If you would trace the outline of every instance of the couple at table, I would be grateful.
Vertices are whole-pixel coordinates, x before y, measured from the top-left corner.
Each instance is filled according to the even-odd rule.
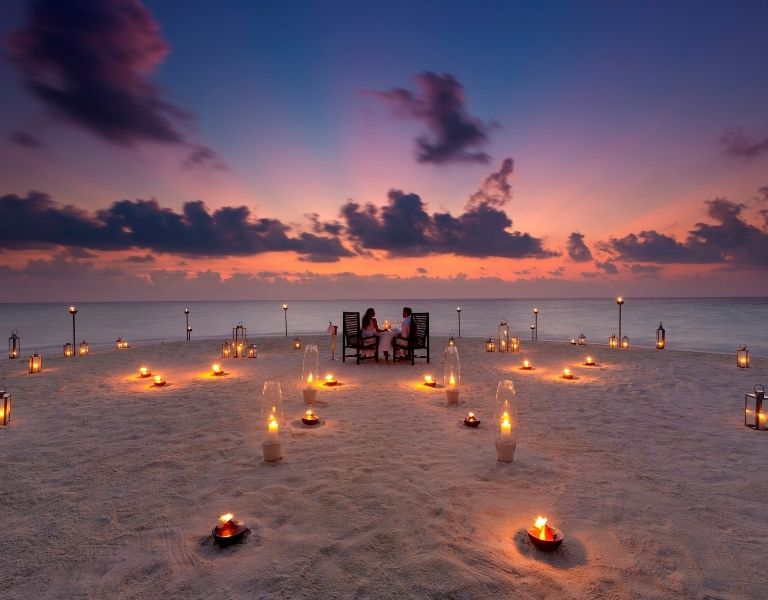
[[[412,309],[408,307],[403,307],[402,312],[402,316],[403,320],[399,329],[388,330],[379,328],[375,315],[375,311],[372,307],[367,309],[362,320],[362,332],[363,336],[379,336],[379,348],[383,353],[385,360],[389,360],[389,355],[393,349],[393,341],[394,337],[407,339],[410,333]]]

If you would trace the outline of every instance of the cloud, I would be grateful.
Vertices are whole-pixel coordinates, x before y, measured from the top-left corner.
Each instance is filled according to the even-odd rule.
[[[423,267],[418,267],[416,270],[417,273],[422,274],[426,274],[428,273],[428,269]]]
[[[466,100],[463,86],[450,74],[438,74],[426,71],[416,76],[417,93],[403,88],[372,92],[377,96],[385,100],[395,107],[399,115],[421,121],[427,128],[430,133],[417,137],[416,142],[416,157],[419,162],[440,165],[452,162],[473,162],[486,163],[490,161],[490,155],[476,149],[489,141],[488,133],[494,124],[484,122],[470,115],[465,108]]]
[[[142,264],[151,263],[155,262],[154,256],[148,254],[146,255],[132,255],[125,258],[126,262]]]
[[[30,148],[39,148],[43,146],[43,141],[38,137],[23,131],[14,131],[9,134],[9,140],[14,144],[18,146]]]
[[[471,208],[480,204],[485,204],[499,208],[507,204],[512,198],[512,190],[510,179],[514,172],[514,160],[511,158],[507,158],[502,161],[498,170],[490,174],[484,181],[479,189],[474,193],[470,197],[467,207]]]
[[[725,147],[725,152],[733,157],[751,159],[768,152],[768,137],[761,139],[755,139],[745,133],[742,128],[734,128],[725,132],[720,140],[721,144]]]
[[[587,262],[592,260],[592,253],[584,241],[584,235],[577,232],[572,232],[569,236],[566,247],[569,258],[575,262]]]
[[[641,277],[651,277],[660,273],[662,270],[661,266],[656,265],[638,264],[637,263],[629,265],[629,271],[634,275]]]
[[[663,264],[676,263],[724,263],[737,267],[768,267],[768,223],[761,229],[747,222],[743,217],[744,204],[739,204],[722,198],[706,201],[707,215],[717,223],[697,223],[682,242],[670,236],[651,230],[629,235],[619,239],[611,239],[607,245],[608,249],[618,254],[619,258],[631,261]]]
[[[182,166],[187,169],[201,168],[210,168],[218,170],[226,170],[227,166],[220,159],[216,152],[206,146],[200,145],[195,145],[182,163]]]
[[[223,207],[210,212],[202,201],[186,202],[179,213],[160,206],[156,200],[124,200],[113,203],[110,207],[91,214],[71,206],[61,206],[46,195],[38,192],[32,192],[25,198],[14,195],[0,196],[0,248],[37,248],[55,245],[103,250],[123,250],[140,247],[151,251],[193,256],[253,255],[268,252],[294,251],[310,262],[331,262],[353,254],[335,237],[323,237],[309,233],[302,233],[294,237],[288,235],[290,228],[276,219],[254,218],[247,207]]]
[[[470,207],[457,217],[447,213],[428,213],[424,203],[418,195],[391,189],[388,195],[388,203],[380,208],[370,204],[363,206],[351,201],[342,206],[341,214],[344,221],[346,234],[361,247],[371,250],[385,250],[392,256],[422,256],[434,253],[451,254],[475,257],[495,256],[513,258],[533,257],[542,258],[557,255],[543,248],[542,239],[516,231],[507,231],[513,224],[505,212],[487,203],[481,203]]]
[[[201,147],[189,142],[179,126],[191,120],[187,112],[165,99],[149,78],[169,54],[170,47],[161,34],[160,27],[146,7],[138,0],[77,0],[70,2],[39,0],[29,5],[28,23],[11,34],[9,41],[10,57],[20,72],[26,88],[57,116],[115,144],[129,146],[137,142],[149,142],[184,145],[193,150],[185,162],[197,167],[201,157]]]
[[[604,262],[596,261],[595,263],[595,267],[603,272],[603,273],[611,275],[618,273],[618,269],[615,264],[609,261]]]

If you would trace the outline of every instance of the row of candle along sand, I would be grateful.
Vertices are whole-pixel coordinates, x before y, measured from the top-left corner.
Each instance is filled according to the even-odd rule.
[[[483,340],[468,339],[448,341],[443,360],[443,381],[441,386],[433,375],[423,372],[432,367],[423,363],[415,369],[409,366],[374,366],[372,363],[359,366],[334,364],[334,375],[326,382],[327,375],[320,369],[320,358],[315,346],[303,348],[302,354],[293,350],[293,345],[279,339],[259,343],[259,360],[220,361],[217,368],[210,368],[211,343],[206,344],[207,350],[185,351],[179,344],[171,347],[132,347],[129,351],[95,352],[87,360],[70,362],[55,358],[50,369],[35,377],[26,377],[17,373],[5,378],[19,388],[23,408],[21,420],[16,423],[16,433],[24,429],[40,428],[43,433],[45,426],[30,410],[50,403],[41,402],[45,395],[42,391],[49,380],[51,386],[67,381],[62,388],[72,390],[68,395],[77,399],[64,402],[64,411],[78,411],[72,414],[80,420],[92,411],[97,422],[110,424],[110,445],[114,444],[116,451],[127,450],[120,440],[140,439],[143,445],[145,436],[150,436],[152,430],[166,431],[160,435],[168,436],[162,417],[146,418],[145,413],[169,412],[167,416],[175,415],[172,428],[182,430],[186,422],[178,418],[177,411],[184,411],[186,405],[199,415],[189,421],[192,427],[180,439],[187,439],[180,447],[194,448],[194,437],[188,435],[199,428],[209,428],[205,422],[214,416],[212,413],[226,411],[233,399],[242,395],[236,391],[247,381],[254,381],[246,404],[248,413],[260,424],[226,453],[234,468],[242,464],[234,480],[241,481],[233,486],[218,484],[212,497],[212,489],[203,483],[197,499],[206,499],[204,505],[218,505],[222,514],[219,522],[211,518],[206,532],[210,539],[220,538],[217,542],[223,544],[241,540],[247,544],[235,551],[223,552],[226,560],[207,567],[222,576],[222,569],[259,569],[247,557],[255,558],[254,552],[263,557],[259,549],[279,552],[279,537],[271,529],[280,527],[271,523],[272,515],[280,512],[280,504],[293,501],[286,484],[277,486],[284,500],[276,504],[263,500],[244,503],[238,497],[245,491],[246,496],[253,495],[258,487],[269,486],[283,481],[279,473],[283,472],[292,482],[291,487],[298,486],[297,491],[310,497],[326,479],[329,483],[342,484],[333,477],[334,461],[329,461],[329,456],[339,456],[333,449],[335,436],[345,440],[354,430],[384,430],[383,434],[392,437],[394,446],[382,454],[380,450],[365,448],[369,436],[360,437],[343,454],[363,452],[364,457],[377,456],[379,464],[372,464],[374,472],[391,486],[401,476],[401,485],[408,485],[408,470],[397,471],[397,461],[413,466],[437,453],[446,457],[438,470],[442,475],[436,478],[425,472],[422,477],[428,477],[429,487],[436,485],[457,467],[462,473],[464,460],[448,450],[453,447],[467,455],[466,462],[474,464],[485,479],[491,473],[482,467],[483,456],[490,457],[489,453],[476,454],[470,448],[489,448],[495,461],[502,470],[492,477],[495,484],[488,489],[488,494],[482,492],[484,485],[479,481],[468,511],[459,522],[466,533],[473,532],[471,536],[462,536],[461,552],[469,557],[474,553],[488,554],[488,537],[473,528],[471,522],[478,519],[488,525],[488,518],[493,514],[501,526],[508,520],[526,525],[520,531],[515,524],[503,546],[498,547],[499,557],[512,563],[509,565],[518,574],[532,571],[543,580],[559,580],[562,583],[572,578],[570,586],[578,586],[583,579],[593,580],[604,566],[603,577],[612,569],[601,545],[609,542],[616,529],[616,521],[597,522],[603,530],[600,535],[584,535],[583,522],[589,519],[591,491],[574,492],[575,482],[569,478],[558,483],[550,480],[553,468],[566,469],[566,463],[556,466],[557,458],[574,441],[568,442],[569,435],[558,428],[559,434],[550,438],[546,433],[545,422],[550,422],[549,426],[557,425],[558,413],[566,414],[564,422],[592,432],[590,435],[599,437],[590,441],[598,444],[598,438],[615,441],[617,432],[637,431],[637,436],[647,444],[656,434],[653,427],[644,430],[643,421],[621,410],[620,419],[626,419],[628,428],[618,422],[611,427],[591,427],[587,418],[595,419],[595,415],[582,415],[565,406],[552,406],[552,402],[567,402],[574,408],[604,394],[606,398],[610,387],[618,388],[622,381],[638,395],[606,403],[601,410],[609,412],[615,407],[632,404],[639,398],[663,398],[665,386],[674,387],[670,378],[677,367],[691,373],[691,379],[706,390],[717,388],[715,376],[729,381],[727,388],[735,388],[734,383],[743,379],[726,375],[727,367],[717,366],[725,362],[720,357],[674,352],[668,355],[642,349],[637,352],[606,352],[605,347],[591,348],[593,361],[586,360],[584,353],[578,348],[571,349],[566,344],[538,343],[521,349],[530,369],[510,354],[484,353]],[[184,512],[163,513],[163,526],[168,520],[191,533],[187,533],[187,548],[207,562],[212,558],[201,538],[206,528],[204,515],[184,515]],[[536,497],[539,506],[526,503],[522,496],[513,502],[505,500],[506,510],[485,515],[483,507],[493,505],[496,496],[515,497],[514,488],[528,489],[526,494],[531,494],[530,485],[538,481],[556,495],[565,482],[569,492],[556,507],[544,495]],[[260,476],[267,478],[261,486],[247,480],[254,468],[258,471],[258,462],[237,457],[242,452],[248,453],[248,440],[258,441],[259,460],[275,448],[269,448],[270,443],[279,440],[281,445],[278,454],[285,457],[270,464],[280,465]],[[613,468],[610,472],[599,470],[583,455],[575,464],[579,465],[572,476],[593,483],[593,488],[604,489],[608,480],[615,476]],[[517,537],[517,532],[524,534],[532,552],[538,551],[534,540],[556,543],[566,537],[559,551],[554,554],[561,557],[552,559],[535,559],[535,555],[529,554]],[[335,521],[329,511],[328,501],[311,501],[310,506],[303,509],[317,526],[303,525],[316,535],[318,526]],[[81,452],[77,445],[62,448],[62,454],[68,455],[68,462],[76,464],[82,451],[100,456],[106,447],[100,449],[89,435],[81,442],[86,444]],[[423,438],[424,445],[418,446],[425,455],[397,454],[397,460],[388,460],[387,454],[409,438]],[[675,551],[663,551],[669,562],[683,560],[686,554],[673,544],[682,537],[675,534],[675,526],[669,527],[669,535],[661,536],[672,543]],[[665,458],[676,473],[687,471],[693,481],[698,478],[695,466],[682,467],[674,457]],[[636,513],[632,519],[644,518],[654,500],[647,499],[637,509],[623,508],[620,513]],[[665,425],[681,424],[676,430],[682,452],[688,445],[684,418]],[[436,497],[426,503],[442,507],[445,512],[451,504],[463,501],[455,492],[447,496],[445,505]],[[486,574],[484,578],[506,578],[504,562],[493,559],[495,574]],[[548,448],[565,434],[565,446],[557,452],[552,451],[531,453],[534,448]],[[623,580],[643,579],[642,569],[623,568]],[[347,421],[354,404],[359,406],[366,420],[355,423]],[[91,391],[83,396],[75,391],[82,388],[75,383],[84,373],[92,373],[90,380],[82,382]],[[134,495],[139,491],[132,488],[137,482],[131,480],[119,481],[126,495]],[[717,502],[705,501],[715,518],[723,518],[723,508],[716,508]],[[152,378],[158,375],[157,365],[168,379],[165,385],[155,386]],[[210,447],[214,457],[222,454],[213,439],[204,438],[205,447]],[[633,523],[625,523],[633,537],[647,541]],[[711,432],[707,424],[706,435],[709,446],[718,446],[717,435]],[[100,412],[101,410],[115,411],[123,407],[129,419],[111,417],[111,412]],[[301,420],[308,408],[318,420],[314,425]],[[438,422],[456,422],[468,437]],[[685,526],[687,539],[697,539],[696,527]],[[558,531],[543,522],[544,515],[554,517],[554,524],[563,530]],[[558,560],[568,564],[575,560],[576,565],[557,573]],[[537,588],[542,596],[553,595],[559,590],[545,587]],[[490,392],[490,381],[481,387],[486,391],[478,394],[480,382],[493,378],[495,392]],[[525,590],[512,580],[506,581],[509,588],[524,594]],[[436,527],[447,534],[451,528],[447,524],[457,522],[454,518]],[[287,577],[288,566],[300,567],[296,562],[286,561],[286,571],[277,568],[283,578]],[[73,427],[65,424],[61,432],[49,437],[62,441],[65,431]],[[93,395],[98,401],[76,408],[87,396]],[[568,365],[574,376],[570,380],[563,377],[563,365]],[[672,370],[664,377],[654,376],[666,364]],[[41,486],[44,481],[64,481],[65,477],[39,477]],[[317,554],[318,563],[332,559],[333,554]],[[418,512],[419,517],[400,515],[397,522],[425,517]],[[181,469],[186,459],[179,454],[173,460]],[[292,408],[282,412],[283,392]],[[135,427],[138,430],[132,436],[120,435],[121,429],[124,425],[126,433]],[[246,540],[245,533],[248,524],[256,535]],[[503,481],[514,475],[514,486],[507,488]],[[153,494],[163,493],[162,490],[138,492],[151,498]],[[405,577],[415,589],[426,582],[417,583],[413,578]],[[226,461],[213,469],[226,474]],[[505,450],[509,452],[510,463],[500,461]],[[201,573],[186,573],[193,578],[201,576],[206,569],[195,569]],[[443,571],[434,580],[449,578],[453,576]],[[723,561],[718,561],[712,572],[724,569]],[[679,505],[678,510],[695,512],[695,508]],[[459,368],[459,349],[460,346],[464,376]],[[767,515],[743,513],[759,520]],[[582,597],[590,597],[589,586],[584,587]],[[363,496],[355,496],[355,502],[364,506]],[[521,431],[525,434],[522,447],[517,439]],[[384,489],[376,487],[374,494],[388,494]],[[660,463],[653,467],[658,472],[667,468]],[[189,371],[188,364],[206,365]],[[645,453],[629,452],[628,456],[642,457]],[[289,533],[282,543],[289,546],[291,543]],[[13,437],[5,437],[7,451],[12,449],[8,443]],[[618,462],[625,459],[624,454],[612,457]],[[43,560],[42,571],[52,573]],[[109,475],[110,469],[99,469],[97,472]],[[759,358],[755,365],[759,371],[763,366]],[[413,545],[416,538],[408,538],[407,545]],[[702,363],[707,368],[698,370],[696,363]],[[711,408],[702,408],[705,416],[711,412]],[[348,468],[341,462],[334,466],[342,469]],[[634,558],[642,563],[642,551]],[[201,412],[209,416],[203,420],[198,419]],[[116,538],[118,547],[126,536]],[[642,407],[636,406],[632,412],[642,412]],[[106,399],[117,394],[115,403]],[[569,596],[561,588],[559,597]],[[303,405],[302,411],[295,408],[298,402]],[[519,511],[522,523],[513,515]],[[105,481],[109,494],[115,493]],[[748,371],[732,370],[748,376]],[[161,438],[146,437],[158,443]],[[387,471],[394,471],[393,478],[388,477]],[[412,413],[408,419],[398,415]],[[708,486],[715,485],[709,475]],[[238,556],[243,556],[245,562],[239,563]],[[450,391],[460,391],[454,396],[448,394]],[[656,428],[663,436],[665,428]],[[437,437],[429,431],[441,431]],[[643,484],[651,486],[655,478]],[[141,422],[134,422],[141,412]],[[61,544],[53,545],[50,554]],[[172,566],[173,569],[186,569],[182,566]],[[202,408],[210,404],[219,408]],[[186,493],[174,489],[175,495]],[[45,548],[38,549],[41,554],[46,554]],[[523,394],[515,394],[522,386]],[[285,420],[285,412],[293,415]],[[392,504],[392,495],[385,503]],[[689,454],[692,450],[684,450],[683,455]],[[115,378],[111,373],[123,373]],[[15,480],[24,481],[24,478],[12,477]],[[130,552],[137,551],[133,543]],[[435,581],[429,581],[426,585],[435,585]],[[350,492],[361,484],[355,483]],[[388,409],[390,400],[396,402]],[[378,419],[367,414],[372,411]],[[296,476],[304,478],[295,483]],[[262,381],[274,382],[265,386]],[[451,468],[451,460],[458,460]],[[379,529],[377,535],[386,535]],[[356,566],[365,571],[365,565]],[[508,382],[514,378],[515,386]],[[43,443],[51,447],[48,439]],[[603,382],[609,383],[608,387],[603,387]],[[79,506],[73,513],[81,512]],[[11,464],[15,463],[10,452]],[[467,414],[467,408],[475,414]],[[326,449],[332,453],[326,457]],[[36,389],[41,393],[31,394]],[[222,481],[231,481],[227,476]],[[575,558],[583,554],[586,558]]]

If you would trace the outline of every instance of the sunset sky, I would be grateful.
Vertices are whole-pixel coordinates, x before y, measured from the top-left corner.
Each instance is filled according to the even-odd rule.
[[[767,2],[386,2],[83,0],[8,1],[0,12],[3,59],[0,64],[0,301],[49,300],[449,297],[768,295],[768,55]]]

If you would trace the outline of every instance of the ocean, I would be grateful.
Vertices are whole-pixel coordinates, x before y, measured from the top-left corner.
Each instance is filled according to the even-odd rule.
[[[618,308],[614,298],[589,299],[515,299],[349,300],[284,301],[288,304],[287,314],[282,310],[282,301],[87,302],[77,303],[76,328],[78,342],[85,338],[93,348],[107,347],[120,336],[134,344],[185,339],[186,324],[184,310],[188,307],[193,339],[230,337],[233,327],[242,321],[250,336],[285,335],[285,315],[290,336],[324,333],[330,321],[340,326],[342,311],[363,311],[370,306],[375,308],[380,323],[386,319],[399,320],[404,304],[419,312],[429,312],[431,333],[437,335],[460,334],[456,308],[461,307],[461,336],[496,336],[499,323],[503,318],[509,323],[511,333],[530,341],[530,327],[534,322],[533,307],[538,308],[538,340],[565,341],[584,333],[589,343],[606,344],[609,336],[618,333]],[[664,323],[668,349],[734,353],[739,345],[746,344],[754,355],[768,356],[768,298],[626,298],[622,310],[622,335],[629,335],[631,346],[653,347],[659,321]],[[23,357],[32,352],[59,352],[64,343],[72,340],[72,319],[66,305],[58,303],[0,303],[0,331],[19,330]]]

